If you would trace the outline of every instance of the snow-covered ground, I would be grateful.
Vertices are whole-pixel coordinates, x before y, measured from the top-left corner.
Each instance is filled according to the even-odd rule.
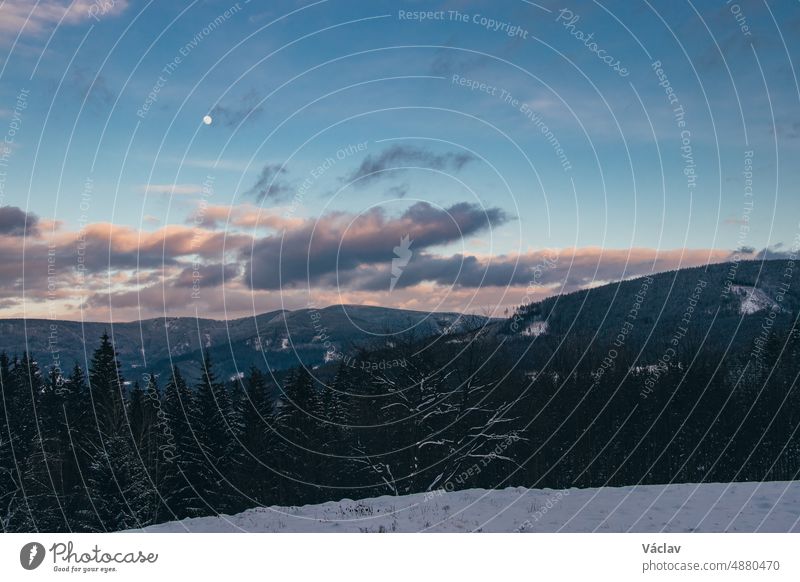
[[[204,517],[162,524],[146,528],[148,532],[515,532],[800,532],[800,481],[758,483],[657,485],[615,488],[554,490],[544,489],[509,488],[502,490],[473,489],[465,491],[424,493],[397,497],[385,496],[355,501],[349,500],[297,507],[258,507],[233,516]]]
[[[765,292],[758,288],[735,285],[731,285],[731,290],[741,298],[739,313],[747,315],[753,314],[765,309],[776,309],[778,306]]]
[[[546,333],[548,329],[548,321],[533,321],[523,330],[522,335],[532,337],[537,337]]]

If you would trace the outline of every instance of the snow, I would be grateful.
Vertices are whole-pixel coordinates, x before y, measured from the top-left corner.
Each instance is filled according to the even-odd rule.
[[[256,337],[246,340],[246,345],[253,347],[254,350],[259,352],[263,350],[262,340],[260,336],[256,336]],[[268,340],[267,343],[268,346]]]
[[[524,336],[537,337],[547,332],[548,326],[548,321],[533,321],[523,330],[522,335]]]
[[[631,369],[637,373],[642,373],[644,372],[652,374],[657,372],[661,372],[665,371],[668,367],[664,364],[649,364],[643,365],[635,366]],[[679,370],[683,370],[683,362],[677,362],[679,363],[672,365]]]
[[[731,289],[734,293],[742,298],[739,308],[741,314],[749,315],[768,308],[774,308],[778,305],[762,290],[752,287],[736,285],[732,285]]]
[[[558,490],[517,488],[498,490],[473,489],[451,492],[439,491],[401,496],[386,496],[356,501],[349,500],[297,507],[258,507],[233,516],[220,516],[189,519],[152,526],[137,531],[156,532],[549,532],[800,532],[800,481],[793,482],[684,484]]]

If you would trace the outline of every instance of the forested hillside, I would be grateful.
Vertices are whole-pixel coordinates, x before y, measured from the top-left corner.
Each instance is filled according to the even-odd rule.
[[[131,528],[187,517],[237,512],[258,505],[296,505],[348,498],[514,486],[559,488],[796,479],[800,470],[800,391],[800,329],[797,325],[797,293],[791,284],[789,261],[739,264],[733,277],[730,264],[655,275],[523,306],[505,323],[477,322],[473,328],[429,336],[402,334],[386,337],[383,347],[360,351],[315,370],[297,366],[281,377],[252,366],[243,377],[228,381],[217,374],[218,363],[207,352],[201,379],[187,383],[178,369],[126,385],[109,335],[102,335],[85,371],[79,364],[68,374],[43,369],[28,355],[0,358],[1,405],[0,419],[0,517],[4,531],[98,531]]]

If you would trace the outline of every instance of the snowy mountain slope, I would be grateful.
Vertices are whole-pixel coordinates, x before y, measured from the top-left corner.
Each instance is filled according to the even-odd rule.
[[[772,299],[762,290],[757,288],[738,285],[731,285],[731,291],[740,298],[739,313],[746,315],[753,314],[766,309],[774,309],[779,308],[778,304]]]
[[[236,515],[190,519],[147,527],[147,532],[521,532],[800,532],[800,481],[758,483],[652,485],[635,487],[557,490],[516,488],[497,490],[474,489],[452,492],[423,493],[397,497],[387,496],[355,501],[349,500],[297,507],[255,508]]]

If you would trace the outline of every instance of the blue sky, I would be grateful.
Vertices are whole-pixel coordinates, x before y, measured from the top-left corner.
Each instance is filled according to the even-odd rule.
[[[16,263],[0,305],[5,316],[57,313],[66,317],[121,318],[200,311],[223,317],[274,307],[346,301],[458,310],[513,305],[525,293],[525,282],[545,249],[558,249],[564,263],[583,270],[555,269],[537,297],[562,284],[579,287],[650,270],[723,259],[738,246],[787,252],[800,229],[797,156],[800,143],[800,93],[794,68],[799,55],[800,6],[795,2],[467,2],[262,2],[28,1],[6,1],[0,8],[0,133],[15,129],[3,171],[2,205],[31,215],[25,237],[10,229],[11,249],[24,245],[33,259],[47,245],[65,247],[88,232],[98,254],[109,259],[84,272],[80,293],[75,292],[75,248],[65,249],[58,262],[58,293],[43,293],[43,279]],[[379,281],[388,276],[395,235],[417,223],[447,230],[443,217],[463,231],[457,236],[420,229],[410,265],[421,274],[390,294]],[[261,273],[287,268],[271,246],[282,237],[305,247],[276,285],[263,286]],[[479,284],[427,275],[455,257],[488,275]],[[208,276],[201,302],[188,300],[177,281],[201,267],[224,277]],[[314,272],[311,255],[325,256],[335,246],[348,269]],[[386,259],[371,256],[377,239],[355,235],[376,226],[386,234]],[[221,238],[220,245],[186,249],[178,241],[195,235]],[[162,240],[161,263],[139,248],[157,239]],[[140,261],[118,260],[116,253],[139,255]],[[513,276],[491,264],[519,267]],[[209,220],[204,203],[221,219]],[[364,177],[365,167],[381,173]]]

